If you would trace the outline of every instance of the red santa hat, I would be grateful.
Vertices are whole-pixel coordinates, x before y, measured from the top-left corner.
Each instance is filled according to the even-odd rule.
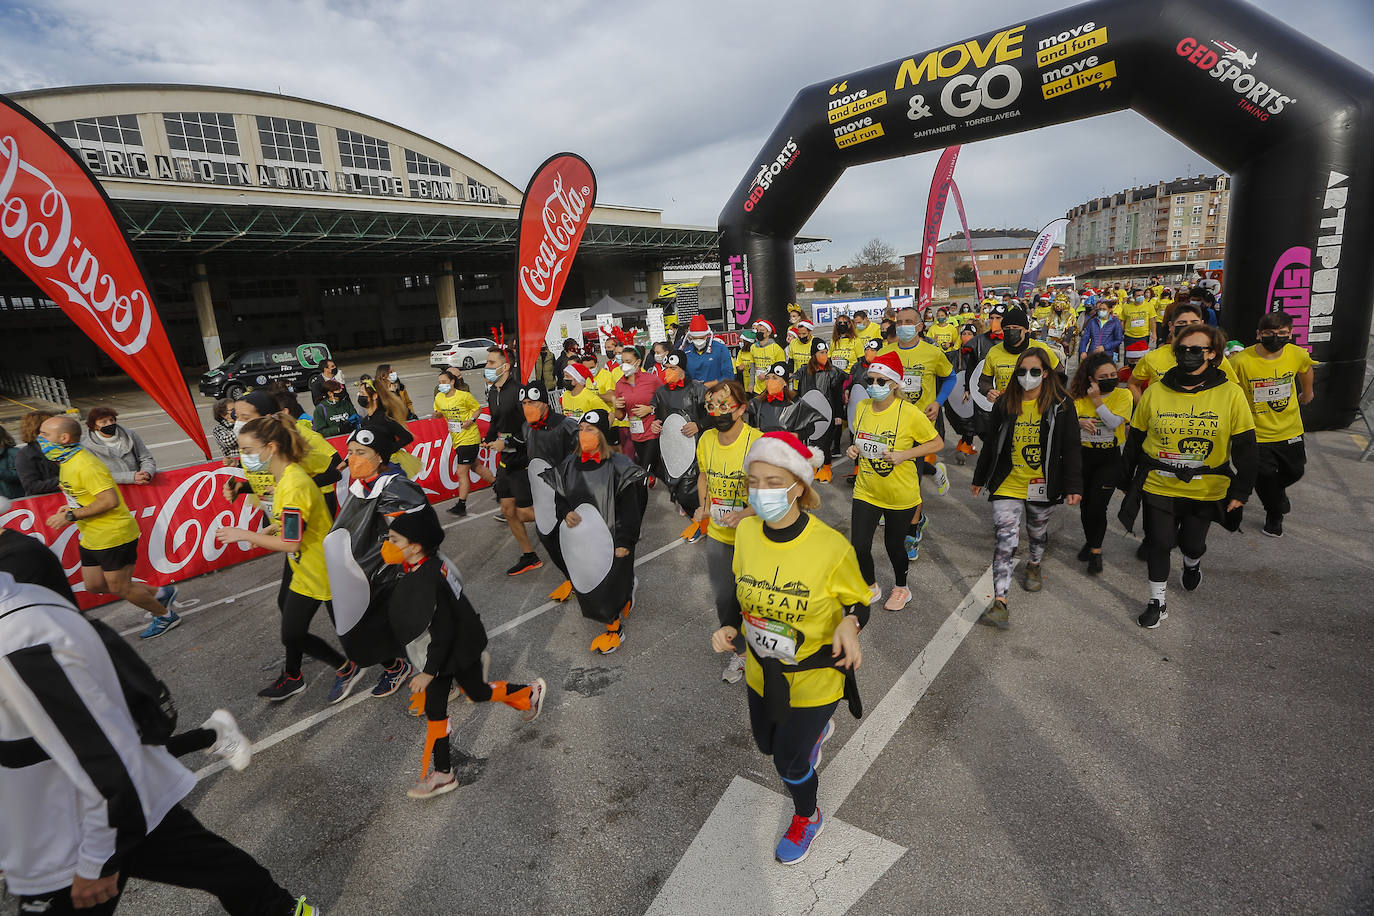
[[[785,431],[775,431],[761,435],[748,450],[743,463],[743,471],[748,474],[751,463],[759,461],[782,468],[795,476],[810,490],[816,469],[822,465],[824,458],[821,452],[806,445],[793,433]]]
[[[579,362],[569,362],[564,370],[564,375],[574,382],[590,382],[593,377],[591,372],[586,366]]]
[[[769,337],[776,337],[776,330],[774,326],[770,321],[761,319],[755,322],[752,327],[754,328],[756,332],[761,328],[766,329]]]
[[[814,331],[814,324],[808,320],[804,319],[796,323],[795,328],[800,329],[804,328],[809,331]]]
[[[867,368],[870,375],[886,379],[894,383],[900,384],[903,378],[904,368],[898,355],[894,352],[888,352],[876,357]]]
[[[688,327],[688,334],[692,336],[709,335],[712,331],[703,315],[698,314],[693,316]]]

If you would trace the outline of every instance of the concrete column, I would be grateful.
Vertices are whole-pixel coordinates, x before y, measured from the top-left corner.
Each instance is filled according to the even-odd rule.
[[[198,323],[209,368],[218,367],[224,360],[214,310],[206,266],[202,263],[197,263],[195,271],[196,275],[192,285],[192,296],[196,311]]]
[[[456,341],[460,336],[457,299],[452,261],[444,260],[441,265],[436,284],[439,314],[441,323],[441,334],[444,342]]]

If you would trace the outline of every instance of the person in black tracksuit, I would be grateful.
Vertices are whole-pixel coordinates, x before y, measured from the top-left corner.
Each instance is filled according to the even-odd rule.
[[[482,445],[499,453],[498,466],[493,488],[511,533],[522,551],[521,558],[506,572],[509,577],[542,567],[542,562],[535,552],[519,510],[531,508],[533,504],[527,474],[527,453],[523,436],[525,419],[520,395],[521,388],[508,350],[504,346],[489,347],[484,374],[489,384],[487,396],[490,419],[487,442]]]

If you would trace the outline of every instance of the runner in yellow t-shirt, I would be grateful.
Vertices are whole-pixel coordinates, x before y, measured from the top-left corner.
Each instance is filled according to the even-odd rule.
[[[1157,309],[1144,295],[1143,291],[1137,289],[1132,291],[1131,297],[1121,306],[1118,316],[1123,326],[1125,358],[1128,363],[1134,363],[1143,357],[1149,350],[1155,334],[1157,318]]]
[[[577,421],[589,410],[601,410],[611,414],[610,407],[598,392],[598,388],[593,381],[591,372],[585,364],[571,362],[563,371],[571,387],[563,391],[561,402],[563,414]]]
[[[1165,342],[1136,362],[1128,383],[1134,398],[1138,401],[1146,388],[1178,364],[1167,334]],[[1204,324],[1202,309],[1187,302],[1178,302],[1173,311],[1172,333],[1177,333],[1180,328]],[[1231,361],[1223,359],[1219,367],[1231,382],[1239,383]]]
[[[1121,453],[1134,404],[1130,391],[1120,383],[1118,367],[1110,353],[1100,352],[1083,357],[1069,387],[1069,394],[1073,399],[1080,431],[1083,496],[1079,513],[1085,541],[1077,559],[1088,562],[1087,573],[1100,575],[1103,571],[1102,546],[1107,527],[1107,513],[1113,494],[1124,482],[1122,478],[1123,465]]]
[[[855,333],[861,342],[865,342],[871,339],[882,340],[881,328],[877,322],[871,321],[867,310],[860,309],[853,312],[854,327]]]
[[[746,379],[746,387],[755,394],[762,394],[769,370],[775,363],[787,361],[786,353],[776,340],[776,331],[771,322],[764,320],[759,320],[753,326],[756,338],[750,352],[753,377],[752,382]]]
[[[983,372],[978,382],[979,390],[991,399],[995,399],[1006,387],[1011,378],[1013,370],[1020,355],[1027,347],[1036,348],[1044,352],[1051,369],[1058,369],[1060,360],[1057,355],[1043,342],[1029,339],[1029,322],[1023,309],[1014,306],[1001,317],[1002,342],[993,346],[985,356]]]
[[[488,467],[477,460],[482,436],[477,421],[481,407],[470,391],[460,372],[455,369],[447,369],[440,373],[433,405],[434,415],[446,421],[454,454],[454,473],[458,482],[458,497],[448,510],[449,514],[461,517],[467,515],[467,501],[471,487],[471,472],[475,466],[479,478],[490,484],[494,482],[494,475]]]

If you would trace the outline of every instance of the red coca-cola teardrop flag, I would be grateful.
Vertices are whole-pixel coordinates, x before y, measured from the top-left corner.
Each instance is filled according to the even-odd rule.
[[[167,412],[209,458],[208,443],[139,265],[99,183],[67,145],[24,109],[0,94],[0,254],[18,267]]]
[[[519,230],[519,256],[517,276],[517,322],[521,376],[528,381],[533,375],[536,361],[581,240],[589,222],[596,195],[595,176],[589,164],[577,154],[560,153],[545,161],[533,175],[522,199]]]

